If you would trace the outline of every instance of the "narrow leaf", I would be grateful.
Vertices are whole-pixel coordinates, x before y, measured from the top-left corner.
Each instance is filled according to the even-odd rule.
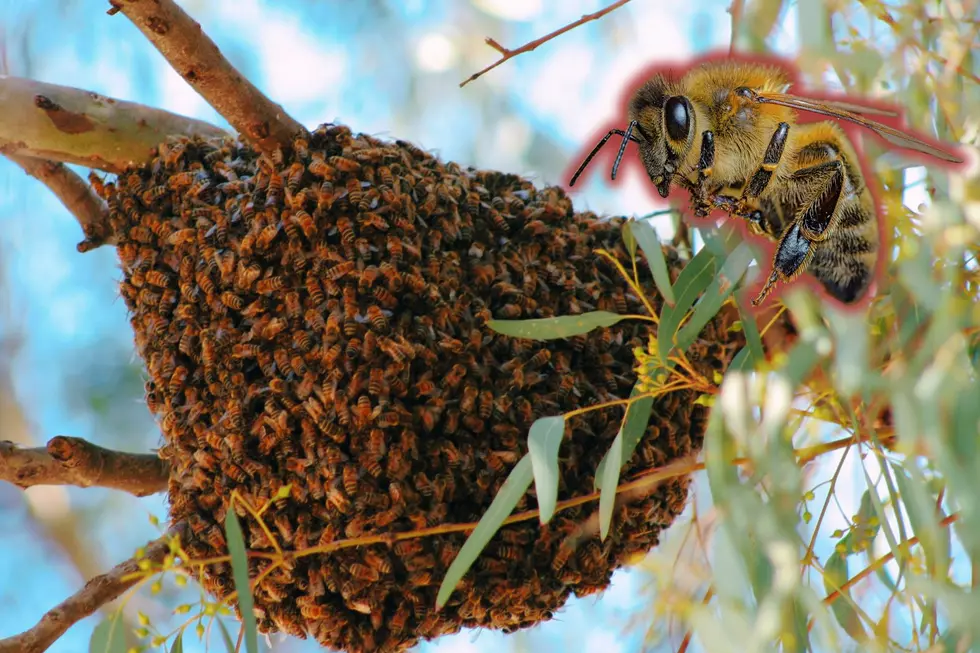
[[[600,534],[601,541],[604,541],[608,534],[614,510],[616,495],[622,462],[623,436],[623,430],[620,430],[603,460],[609,459],[602,473],[603,477],[601,483],[602,487],[599,504]]]
[[[634,259],[637,251],[637,242],[635,237],[633,234],[633,227],[636,223],[636,220],[630,219],[622,224],[621,231],[621,235],[625,246],[632,259]]]
[[[606,311],[594,311],[585,314],[525,320],[490,320],[487,324],[491,329],[504,335],[521,338],[536,340],[549,340],[560,339],[585,334],[597,328],[612,326],[624,319],[624,316]]]
[[[860,643],[867,637],[867,633],[861,622],[860,618],[853,605],[853,600],[849,591],[845,590],[831,604],[832,611],[840,626],[856,641]],[[848,580],[848,566],[846,558],[836,550],[825,563],[823,577],[825,589],[828,595],[840,589],[843,584]]]
[[[720,275],[713,280],[701,300],[697,305],[688,321],[678,334],[677,339],[677,345],[682,351],[687,349],[697,338],[704,326],[714,318],[724,303],[732,293],[744,274],[754,257],[754,253],[748,243],[743,242],[731,253],[722,266]]]
[[[557,501],[559,478],[558,453],[565,429],[565,420],[563,416],[540,418],[533,423],[530,429],[528,444],[532,467],[541,523],[546,524],[553,516]]]
[[[105,619],[96,626],[91,635],[89,645],[89,653],[126,653],[126,643],[118,611],[110,617]]]
[[[749,369],[753,367],[765,359],[765,356],[760,331],[754,317],[745,305],[740,300],[737,303],[741,319],[742,328],[746,341],[746,349],[748,349],[750,361],[747,364]]]
[[[628,409],[624,424],[621,430],[622,440],[622,446],[620,454],[620,463],[617,468],[617,479],[623,463],[628,462],[639,443],[646,432],[652,411],[654,397],[645,397],[632,402]],[[602,489],[607,461],[611,454],[611,450],[604,455],[598,466],[594,482],[596,489]],[[640,394],[635,386],[630,397]]]
[[[226,653],[235,653],[235,644],[223,620],[219,618],[215,620],[218,625],[224,642],[226,647]]]
[[[479,556],[484,548],[510,514],[528,489],[533,479],[533,470],[530,456],[526,455],[518,463],[507,478],[482,518],[466,541],[447,571],[437,596],[436,609],[441,609],[449,598],[459,582]]]
[[[676,301],[661,243],[654,227],[648,221],[638,221],[633,223],[632,235],[641,247],[648,262],[654,281],[664,300],[668,306],[673,306]]]
[[[676,282],[677,300],[673,306],[665,305],[662,309],[658,331],[658,349],[661,360],[667,361],[679,326],[698,297],[714,278],[716,258],[715,254],[705,247],[693,257],[681,272]]]
[[[236,590],[238,594],[238,601],[245,633],[245,643],[247,653],[258,653],[257,626],[253,608],[253,599],[249,582],[249,570],[244,541],[240,525],[233,507],[229,506],[227,510],[225,522],[226,534]]]
[[[170,653],[183,653],[183,644],[182,639],[184,631],[180,630],[177,634],[174,640],[170,649]]]

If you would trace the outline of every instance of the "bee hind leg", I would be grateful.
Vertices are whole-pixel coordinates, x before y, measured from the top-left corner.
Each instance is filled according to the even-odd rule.
[[[807,203],[781,238],[773,262],[773,269],[764,287],[752,302],[756,307],[763,302],[778,281],[790,281],[803,271],[813,254],[816,244],[826,239],[830,232],[830,227],[839,217],[838,207],[843,188],[844,177],[842,163],[838,160],[833,160],[798,170],[791,178],[791,183],[809,184],[822,177],[827,179],[812,194],[812,199]]]

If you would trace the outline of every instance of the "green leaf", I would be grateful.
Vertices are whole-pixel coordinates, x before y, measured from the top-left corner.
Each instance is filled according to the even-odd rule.
[[[89,653],[126,653],[127,647],[119,612],[118,611],[110,617],[105,619],[96,626],[91,635],[89,645]]]
[[[633,226],[637,223],[632,218],[622,224],[621,231],[621,235],[625,246],[632,259],[635,259],[637,248],[637,242],[635,237],[633,234]]]
[[[597,328],[612,326],[624,319],[624,316],[606,311],[595,311],[579,315],[575,315],[525,320],[490,320],[487,324],[491,329],[504,335],[521,338],[536,340],[550,340],[566,338],[587,333]]]
[[[840,625],[856,642],[862,642],[867,636],[867,632],[862,624],[859,616],[853,605],[853,600],[849,590],[844,590],[840,595],[831,605],[832,612]],[[846,558],[836,551],[829,558],[824,566],[823,580],[825,589],[828,595],[837,590],[848,580],[848,564]]]
[[[483,516],[451,564],[437,594],[436,609],[441,609],[449,598],[457,585],[510,514],[528,489],[533,479],[533,471],[530,455],[525,455],[513,469]]]
[[[675,285],[677,292],[677,301],[673,306],[665,304],[661,312],[658,332],[658,352],[662,361],[667,361],[674,343],[677,331],[688,311],[705,288],[711,283],[715,273],[716,255],[706,246],[694,256],[681,272]]]
[[[622,448],[620,454],[621,463],[617,470],[617,484],[618,482],[618,473],[621,469],[622,464],[629,461],[633,453],[647,430],[652,412],[654,397],[644,397],[631,403],[628,409],[624,424],[621,430],[622,440]],[[607,452],[598,465],[594,482],[596,489],[601,489],[610,452]],[[634,386],[630,397],[635,397],[641,392]]]
[[[183,653],[183,644],[182,639],[184,631],[180,630],[177,634],[174,640],[170,649],[170,653]]]
[[[836,383],[842,395],[849,398],[861,390],[865,373],[871,366],[868,356],[869,348],[868,315],[864,312],[843,311],[829,306],[825,313],[835,340],[835,351]]]
[[[563,439],[566,421],[563,416],[538,418],[530,428],[528,443],[541,522],[543,524],[547,523],[553,515],[556,508],[559,480],[558,452]]]
[[[222,637],[226,647],[226,653],[235,653],[235,644],[223,620],[219,618],[215,620],[218,624]]]
[[[729,371],[750,372],[753,368],[753,357],[751,354],[750,350],[747,346],[740,349],[733,358],[731,363],[729,366]]]
[[[603,460],[604,462],[608,457],[608,463],[603,470],[602,487],[599,504],[600,536],[601,541],[604,541],[608,534],[615,506],[615,502],[621,465],[622,465],[623,431],[620,430]]]
[[[909,468],[910,479],[902,465],[892,464],[896,482],[913,534],[917,537],[925,555],[928,574],[935,578],[946,578],[949,568],[949,531],[945,528],[940,528],[936,514],[936,502],[930,495],[920,472],[913,467]]]
[[[805,380],[820,359],[820,355],[815,344],[810,341],[800,340],[791,350],[785,363],[780,372],[790,383],[794,389]]]
[[[760,362],[764,360],[765,356],[759,328],[754,317],[747,307],[741,301],[737,301],[743,331],[746,341],[746,347],[750,359],[746,370],[753,368]]]
[[[675,303],[675,297],[662,247],[657,233],[653,226],[646,221],[633,222],[632,234],[641,247],[648,262],[655,284],[663,297],[665,304],[672,307]]]
[[[249,582],[249,571],[244,540],[240,525],[233,507],[229,506],[227,510],[225,521],[226,534],[231,561],[233,574],[243,626],[245,630],[245,643],[247,653],[258,653],[257,626],[253,608],[254,604]]]
[[[755,256],[751,247],[747,242],[743,242],[729,255],[722,267],[720,275],[713,280],[702,298],[697,304],[689,320],[677,335],[677,344],[679,349],[686,350],[697,338],[704,326],[714,318],[724,303],[732,293]]]

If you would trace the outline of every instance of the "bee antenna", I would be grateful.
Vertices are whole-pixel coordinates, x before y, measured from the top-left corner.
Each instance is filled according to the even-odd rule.
[[[569,185],[574,186],[578,178],[591,161],[601,149],[614,134],[623,136],[624,140],[617,157],[613,170],[612,179],[615,179],[616,171],[625,149],[626,143],[631,140],[635,142],[640,142],[636,137],[632,136],[632,128],[637,123],[633,120],[628,127],[627,131],[616,129],[612,129],[602,138],[585,159],[575,173],[570,181]]]
[[[626,131],[623,135],[623,141],[621,145],[616,158],[614,162],[611,174],[611,179],[615,180],[617,172],[627,145],[630,140],[637,140],[632,135],[633,128],[638,124],[635,120],[630,122]]]

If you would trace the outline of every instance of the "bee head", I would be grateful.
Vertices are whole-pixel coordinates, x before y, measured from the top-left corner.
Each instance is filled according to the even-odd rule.
[[[630,119],[634,121],[642,164],[662,197],[668,197],[671,180],[693,144],[693,137],[696,132],[696,113],[689,99],[682,94],[671,94],[668,80],[662,76],[657,76],[648,82],[635,93],[630,105]]]

